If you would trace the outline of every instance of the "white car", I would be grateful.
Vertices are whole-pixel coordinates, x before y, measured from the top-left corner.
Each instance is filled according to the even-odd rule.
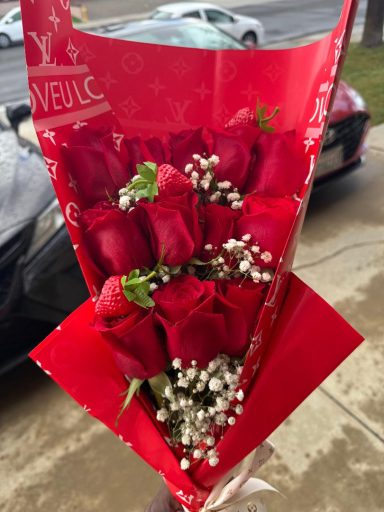
[[[23,41],[23,32],[22,25],[20,7],[16,7],[11,9],[7,14],[0,19],[0,48],[8,48],[11,44],[18,43]]]
[[[207,3],[193,2],[180,2],[161,5],[151,15],[151,19],[162,20],[177,18],[197,18],[213,24],[233,37],[241,41],[248,46],[260,46],[264,44],[265,34],[263,25],[256,19],[251,17],[238,15],[216,5]]]

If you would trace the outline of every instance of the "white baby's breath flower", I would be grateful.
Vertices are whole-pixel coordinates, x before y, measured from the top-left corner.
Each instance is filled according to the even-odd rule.
[[[269,282],[273,279],[272,278],[271,274],[267,272],[263,272],[261,276],[262,280],[265,282]]]
[[[243,390],[239,390],[236,395],[237,400],[241,401],[240,402],[244,400],[244,394]]]
[[[168,418],[169,416],[168,411],[164,408],[163,408],[157,411],[157,420],[161,422],[165,422]]]
[[[193,164],[192,163],[188,163],[185,167],[185,171],[188,175],[191,171],[192,173],[193,168]]]
[[[227,200],[230,202],[238,201],[241,197],[239,193],[234,192],[227,194]]]
[[[184,458],[182,460],[181,458],[180,465],[181,469],[185,471],[185,470],[189,469],[190,465],[190,461],[188,459]]]
[[[165,284],[169,282],[170,282],[171,277],[168,275],[166,275],[162,277],[163,284],[164,282]]]
[[[209,160],[213,167],[217,166],[220,161],[220,160],[219,156],[218,156],[214,154],[209,158]]]
[[[250,262],[246,260],[242,260],[239,265],[240,270],[243,272],[247,272],[251,267],[251,266]]]
[[[128,193],[128,189],[127,188],[124,188],[120,189],[118,193],[119,193],[119,196],[123,196],[127,194]]]
[[[197,370],[194,368],[188,368],[186,374],[187,372],[187,377],[191,380],[192,380],[196,377],[197,373]]]
[[[158,285],[155,283],[150,283],[150,291],[153,292],[158,289]]]
[[[202,456],[202,451],[199,449],[195,449],[193,453],[193,457],[196,459],[200,459]]]
[[[214,377],[210,379],[209,384],[209,389],[214,392],[217,392],[222,390],[223,386],[223,384],[221,380],[216,377]]]
[[[245,234],[242,236],[242,240],[246,242],[249,242],[251,239],[251,234]]]
[[[193,154],[192,158],[194,159],[192,160],[199,161],[201,158],[202,157],[198,154]]]
[[[201,169],[206,170],[208,169],[209,165],[209,164],[208,160],[207,160],[203,158],[201,158],[200,161],[200,165]]]
[[[185,408],[188,406],[188,400],[184,398],[181,398],[179,404],[180,402],[180,407]]]
[[[198,172],[197,171],[193,171],[191,174],[191,178],[194,180],[198,180],[199,178],[200,177]]]
[[[205,441],[208,446],[213,447],[215,444],[215,438],[212,436],[208,436],[210,437],[207,437]]]
[[[210,457],[208,460],[210,466],[213,467],[217,466],[219,463],[219,458],[217,457]]]
[[[203,382],[201,381],[196,384],[196,388],[197,392],[201,392],[205,390],[206,384]]]
[[[231,204],[231,208],[234,210],[241,210],[243,205],[243,201],[235,201]]]
[[[137,175],[134,176],[131,181],[134,182],[140,179],[141,177],[141,176],[137,174]]]
[[[190,436],[185,434],[186,435],[183,435],[181,440],[183,445],[186,446],[187,446],[191,443],[191,439]]]
[[[237,415],[241,415],[243,412],[243,406],[240,404],[238,404],[237,406],[236,404],[235,411]]]
[[[260,257],[266,263],[270,263],[272,260],[272,254],[268,251],[266,251],[262,253]]]
[[[235,425],[236,421],[236,418],[232,416],[228,418],[228,424],[231,426]]]
[[[204,247],[205,250],[208,251],[212,251],[213,247],[212,244],[206,244]]]
[[[199,412],[198,410],[197,417],[200,420],[198,421],[203,421],[205,418],[205,412],[202,410],[200,410]]]
[[[201,370],[200,376],[200,380],[203,382],[208,382],[210,378],[210,377],[209,373],[205,370],[203,370],[202,372]]]
[[[164,394],[167,399],[172,400],[173,398],[173,391],[171,386],[166,386],[164,390]]]
[[[182,378],[181,378],[177,381],[177,385],[182,388],[188,388],[189,386],[188,380],[184,377]]]
[[[119,200],[119,205],[120,209],[125,210],[129,208],[130,206],[130,198],[127,196],[121,196]]]
[[[231,188],[232,187],[232,183],[231,182],[226,180],[226,181],[216,183],[219,190],[227,190]]]

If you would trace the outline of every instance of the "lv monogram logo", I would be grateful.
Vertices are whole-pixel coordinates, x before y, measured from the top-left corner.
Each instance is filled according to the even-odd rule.
[[[177,101],[172,100],[171,98],[167,98],[167,101],[169,105],[173,119],[172,120],[166,119],[168,123],[169,122],[174,122],[182,124],[186,123],[185,118],[185,113],[191,102],[191,100]]]
[[[56,65],[56,57],[52,63],[51,58],[51,43],[52,33],[48,32],[44,35],[37,36],[37,32],[28,32],[28,35],[30,35],[38,47],[41,52],[42,57],[42,61],[40,65],[43,66],[52,65],[52,66]]]

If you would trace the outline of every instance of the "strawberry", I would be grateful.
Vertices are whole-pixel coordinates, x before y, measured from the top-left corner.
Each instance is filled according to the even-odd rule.
[[[106,280],[103,287],[99,298],[96,303],[95,310],[96,315],[101,318],[112,318],[126,316],[138,307],[135,303],[128,301],[124,294],[121,282],[122,276],[113,276]]]
[[[192,184],[190,180],[184,175],[171,165],[167,164],[162,164],[164,165],[159,166],[157,173],[157,184],[159,189],[159,193],[165,195],[180,195],[192,190]]]
[[[225,126],[226,129],[239,127],[246,126],[256,126],[256,118],[255,113],[250,108],[246,107],[241,109],[229,120]]]

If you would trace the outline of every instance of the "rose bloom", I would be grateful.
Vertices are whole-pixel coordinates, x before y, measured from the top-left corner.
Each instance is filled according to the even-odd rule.
[[[167,356],[165,348],[164,337],[162,332],[154,321],[153,311],[144,309],[132,302],[132,311],[128,316],[121,320],[114,322],[98,318],[95,322],[95,329],[100,332],[111,348],[116,364],[123,374],[131,378],[136,378],[144,380],[152,377],[165,370],[167,366]]]
[[[262,267],[276,267],[281,257],[296,216],[298,206],[298,202],[290,198],[283,198],[265,197],[254,194],[249,194],[244,200],[242,210],[242,216],[236,223],[234,232],[236,239],[241,240],[242,236],[246,234],[250,234],[252,243],[260,246],[262,252],[267,251],[272,254],[272,260],[267,263],[257,259],[256,264]]]
[[[178,358],[182,360],[183,366],[188,366],[192,360],[196,360],[199,367],[204,367],[220,353],[224,353],[230,356],[240,356],[244,354],[248,346],[247,326],[245,318],[240,308],[230,302],[224,297],[216,293],[214,281],[200,281],[193,276],[183,275],[174,279],[169,283],[160,287],[152,296],[156,304],[155,308],[157,319],[162,326],[166,335],[167,350],[171,360]]]
[[[154,203],[142,203],[138,208],[146,213],[147,223],[147,228],[152,251],[157,261],[159,261],[164,251],[164,262],[166,265],[175,266],[187,263],[192,256],[197,256],[200,252],[202,244],[202,233],[199,224],[197,207],[198,197],[195,193],[191,191],[178,196],[156,197]]]
[[[148,235],[145,231],[147,221],[144,211],[138,208],[133,209],[128,213],[122,211],[107,202],[97,203],[92,209],[84,211],[78,218],[82,231],[82,238],[90,259],[104,276],[119,275],[128,275],[131,270],[144,267],[152,268],[156,262],[147,239]]]
[[[240,211],[236,211],[227,206],[223,206],[215,204],[209,204],[200,208],[200,218],[203,231],[203,241],[202,245],[203,249],[208,244],[212,245],[212,251],[207,252],[205,249],[200,256],[203,261],[207,261],[218,255],[222,250],[222,245],[232,238],[235,222],[241,215]]]
[[[244,192],[249,193],[256,192],[263,195],[284,197],[285,196],[291,196],[298,192],[304,184],[308,171],[307,167],[304,160],[299,158],[297,150],[295,146],[297,143],[295,131],[290,131],[283,133],[261,133],[252,149],[252,159]]]

